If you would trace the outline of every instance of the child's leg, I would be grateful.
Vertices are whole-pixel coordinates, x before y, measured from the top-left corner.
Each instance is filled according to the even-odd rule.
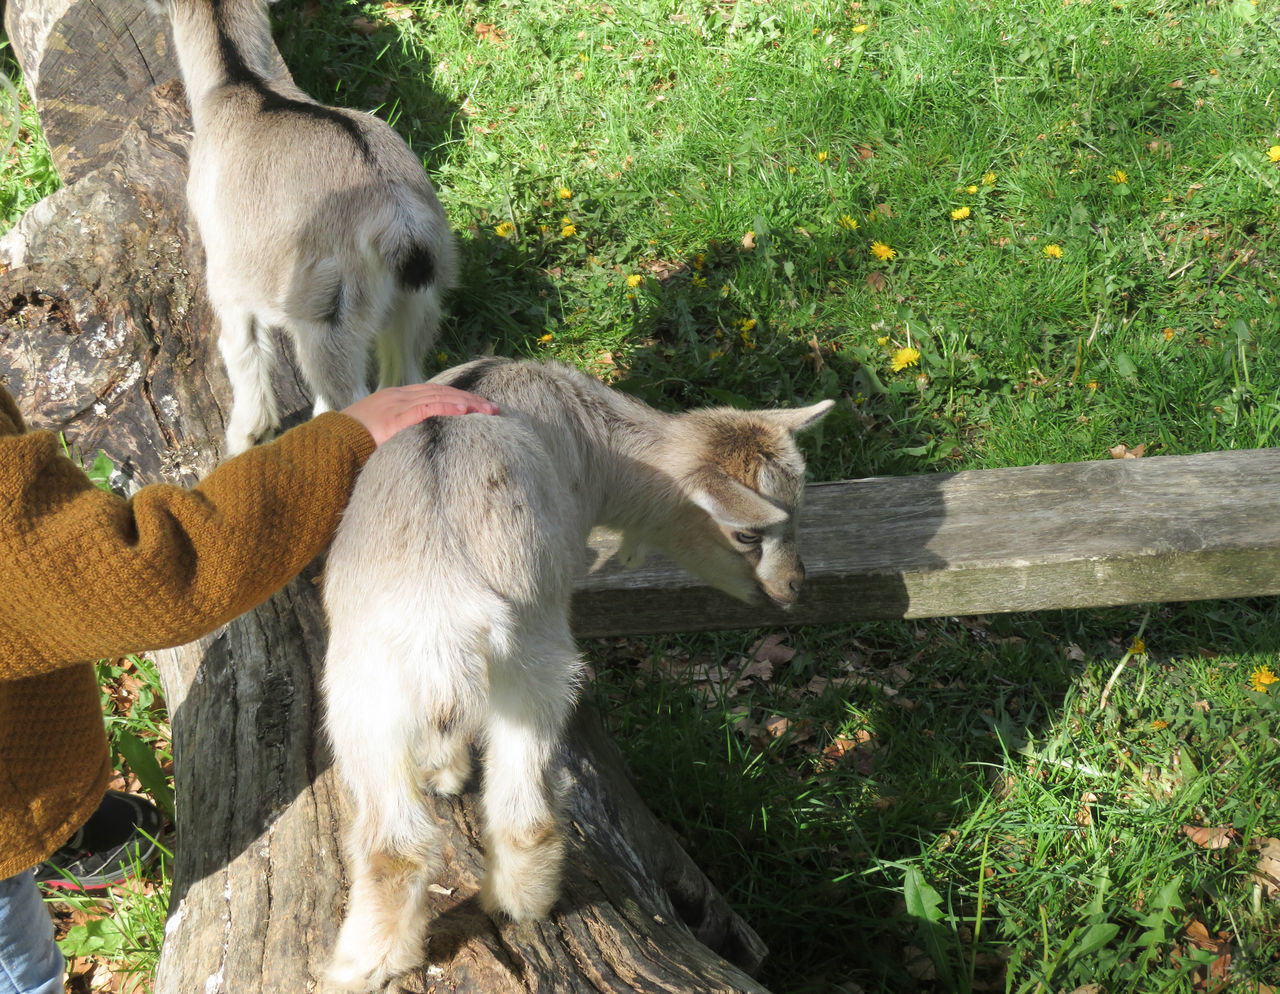
[[[30,871],[0,880],[0,994],[62,994],[64,960],[54,941],[53,923]]]

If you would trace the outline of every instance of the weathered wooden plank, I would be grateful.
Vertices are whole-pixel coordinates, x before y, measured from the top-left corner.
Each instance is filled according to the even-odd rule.
[[[659,557],[630,572],[612,563],[581,581],[574,603],[575,630],[581,637],[1006,612],[1274,594],[1280,593],[1280,449],[1267,449],[1067,464],[816,484],[808,488],[799,541],[809,574],[800,601],[791,612],[744,606],[711,589]]]

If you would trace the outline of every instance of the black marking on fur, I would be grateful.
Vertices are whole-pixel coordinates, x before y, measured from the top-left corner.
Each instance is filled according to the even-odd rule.
[[[478,360],[472,364],[459,375],[445,382],[459,390],[474,392],[477,387],[486,376],[498,367],[507,365],[509,360],[495,357],[486,359]]]
[[[421,422],[416,428],[419,450],[422,455],[428,459],[433,458],[444,440],[445,425],[444,424],[445,418],[437,417],[431,417]]]
[[[435,281],[435,264],[433,256],[425,244],[417,243],[411,247],[400,263],[398,276],[400,284],[405,288],[416,290],[428,287]]]
[[[292,113],[337,127],[345,132],[367,162],[374,162],[373,153],[363,132],[356,121],[334,109],[317,103],[305,102],[285,97],[271,89],[266,80],[250,69],[223,22],[220,2],[214,2],[214,10],[219,48],[228,82],[251,90],[259,97],[261,110],[266,113]]]

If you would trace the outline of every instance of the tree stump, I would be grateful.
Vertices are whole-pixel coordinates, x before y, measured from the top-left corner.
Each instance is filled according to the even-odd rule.
[[[82,454],[104,449],[119,466],[116,484],[125,491],[158,480],[191,484],[218,462],[230,398],[203,289],[201,251],[186,218],[184,187],[190,122],[160,21],[143,6],[78,0],[8,0],[5,25],[34,97],[66,187],[31,210],[0,245],[0,347],[6,384],[32,426],[61,430]],[[345,804],[318,730],[318,673],[326,638],[313,567],[266,604],[196,643],[156,655],[173,722],[178,821],[173,891],[155,990],[161,994],[316,991],[341,915],[346,886],[337,838]],[[449,833],[449,868],[432,897],[438,913],[420,969],[402,981],[407,991],[763,991],[749,976],[765,955],[759,939],[732,911],[634,791],[596,716],[584,707],[575,720],[563,751],[572,786],[568,807],[570,851],[563,896],[549,919],[519,927],[489,920],[474,899],[482,866],[475,799],[434,800],[435,813]],[[286,360],[276,382],[282,409],[299,421],[309,406],[296,369]]]

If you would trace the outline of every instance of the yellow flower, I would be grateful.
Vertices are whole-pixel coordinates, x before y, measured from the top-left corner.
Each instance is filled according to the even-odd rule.
[[[740,319],[737,323],[741,331],[745,332],[749,332],[753,331],[757,323],[754,318],[749,318],[747,319]]]
[[[983,175],[981,181],[983,185],[991,186],[994,185],[997,179],[997,174],[993,172],[988,172]]]
[[[859,225],[856,219],[847,214],[842,214],[838,220],[838,224],[843,228],[850,231],[854,231],[858,229]]]
[[[633,274],[628,276],[626,281],[629,288],[637,288],[643,281],[643,276],[639,274]]]
[[[868,30],[869,25],[865,23],[861,23],[854,26],[852,30],[857,34],[861,34]]]
[[[437,361],[442,364],[448,361],[450,355],[446,352],[441,351],[437,355]]]
[[[1253,690],[1259,693],[1268,693],[1269,685],[1280,679],[1267,665],[1256,667],[1249,675],[1249,683]]]
[[[892,370],[896,372],[910,366],[918,364],[921,356],[920,352],[912,346],[896,350],[892,358],[891,365]]]
[[[548,344],[552,341],[554,337],[553,333],[547,333],[540,336],[538,340],[540,344]]]
[[[881,336],[877,338],[877,344],[882,347],[888,345],[890,340],[888,336]]]
[[[827,161],[829,153],[826,151],[819,151],[817,154],[817,160],[821,163]]]
[[[1146,647],[1144,641],[1140,638],[1135,637],[1133,642],[1128,651],[1132,655],[1138,656],[1146,654]]]
[[[1099,382],[1095,380],[1091,380],[1086,383],[1086,388],[1092,392],[1098,390],[1100,386]]]
[[[571,222],[563,225],[561,232],[562,237],[569,238],[577,234],[577,230],[576,225]]]
[[[952,210],[949,215],[953,221],[960,221],[969,218],[971,213],[970,207],[966,205]]]
[[[1167,327],[1162,330],[1165,340],[1171,340],[1176,336],[1174,331],[1172,327]]]
[[[704,267],[706,258],[705,253],[700,253],[694,256],[692,265],[695,270],[701,271]]]
[[[495,234],[502,238],[507,239],[511,238],[515,231],[515,225],[509,221],[502,221],[494,227]]]
[[[1123,169],[1118,169],[1108,177],[1116,184],[1127,184],[1127,174]]]
[[[1280,145],[1275,145],[1270,147],[1267,154],[1270,161],[1274,163],[1280,163]]]
[[[870,247],[870,252],[878,259],[882,261],[892,260],[896,256],[897,252],[885,243],[878,241],[874,241]]]
[[[694,287],[704,288],[708,285],[706,277],[701,275],[696,274],[692,277],[691,282]]]
[[[1058,244],[1049,244],[1044,247],[1043,253],[1046,258],[1059,259],[1063,258],[1063,249]]]
[[[965,192],[970,195],[976,194],[978,191],[978,186],[974,184],[971,184],[965,187]]]
[[[754,350],[757,346],[750,330],[743,330],[740,335],[741,339],[748,349]]]
[[[709,359],[714,360],[719,358],[724,355],[724,351],[717,349],[713,349],[709,354]]]
[[[1151,722],[1151,727],[1157,730],[1161,730],[1168,727],[1168,722],[1166,721],[1157,719]]]
[[[573,197],[573,193],[568,187],[560,187],[557,192],[559,199],[569,199]]]

